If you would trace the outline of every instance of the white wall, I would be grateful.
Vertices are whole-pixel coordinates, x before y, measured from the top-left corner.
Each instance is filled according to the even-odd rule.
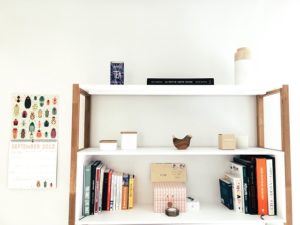
[[[0,116],[0,154],[0,225],[41,225],[66,225],[68,220],[68,207],[71,113],[71,84],[79,82],[108,83],[109,65],[110,60],[125,60],[126,83],[145,83],[146,78],[152,76],[214,76],[217,84],[233,84],[233,55],[237,47],[247,46],[252,49],[257,72],[254,76],[258,83],[289,83],[291,88],[291,115],[293,171],[299,171],[299,152],[298,129],[300,112],[297,108],[298,84],[295,80],[299,75],[298,62],[300,49],[298,44],[299,36],[296,32],[299,8],[297,1],[276,0],[271,1],[247,0],[242,1],[236,0],[121,0],[75,1],[61,0],[43,1],[33,0],[23,1],[0,0],[0,73],[1,77],[0,98],[1,105]],[[58,162],[58,188],[53,191],[16,191],[7,189],[7,173],[8,143],[10,135],[10,95],[15,92],[48,93],[58,93],[61,99],[60,116],[60,128]],[[294,202],[299,201],[299,176],[294,172],[293,182]],[[300,216],[295,214],[300,208],[294,204],[294,224],[300,224]]]

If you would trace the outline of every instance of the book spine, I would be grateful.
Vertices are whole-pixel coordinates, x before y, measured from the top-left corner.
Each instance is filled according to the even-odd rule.
[[[241,180],[241,190],[242,196],[241,194],[242,208],[243,212],[248,213],[248,205],[247,207],[245,207],[245,190],[244,190],[246,178],[246,174],[244,174],[244,172],[245,166],[232,162],[230,168],[232,174],[240,178]],[[246,189],[247,191],[247,186]],[[246,196],[247,198],[247,193]]]
[[[147,85],[214,85],[214,78],[168,78],[147,78]]]
[[[128,206],[129,209],[133,208],[134,194],[134,175],[130,175],[129,182],[129,187]]]
[[[102,204],[103,190],[104,172],[106,168],[106,167],[107,166],[103,165],[100,170],[100,177],[99,192],[99,207],[98,212],[101,212],[102,210]]]
[[[275,162],[275,158],[273,157],[269,157],[272,159],[273,167],[273,180],[274,196],[274,215],[277,215],[277,204],[276,189],[276,171]]]
[[[100,163],[100,161],[96,161],[92,164],[91,169],[91,184],[90,201],[90,215],[93,215],[94,213],[95,196],[95,190],[96,180],[95,182],[96,176],[96,168]]]
[[[246,214],[249,214],[249,189],[248,191],[249,183],[249,176],[248,178],[247,173],[246,166],[244,166],[243,169],[243,183],[244,187],[243,185],[244,199],[244,209]]]
[[[256,158],[256,167],[257,187],[257,192],[258,210],[258,214],[261,215],[268,215],[268,201],[267,184],[266,165],[266,159],[264,158]]]
[[[114,178],[114,182],[113,187],[114,185],[113,192],[113,210],[117,210],[116,208],[117,194],[117,173],[115,173]]]
[[[107,210],[107,200],[108,184],[109,170],[107,170],[109,169],[105,170],[104,174],[103,183],[103,187],[102,202],[102,210]]]
[[[124,210],[128,209],[128,186],[122,186],[122,210]]]
[[[107,192],[107,201],[106,210],[108,211],[110,210],[111,190],[112,174],[112,170],[110,170],[108,175],[108,179]]]
[[[122,201],[121,208],[122,210],[127,209],[128,209],[128,188],[129,190],[128,186],[129,182],[128,176],[130,175],[126,174],[123,174],[122,181]]]
[[[268,159],[266,160],[267,178],[267,187],[268,193],[268,214],[272,216],[275,215],[275,208],[274,191],[273,173],[273,164],[272,159]]]
[[[113,211],[114,209],[115,192],[115,172],[112,173],[111,183],[111,187],[110,200],[110,211]]]
[[[100,178],[100,167],[97,167],[96,170],[95,186],[95,198],[94,203],[95,201],[94,208],[94,213],[98,213],[99,205],[99,194]]]
[[[84,169],[84,214],[82,215],[86,216],[90,215],[90,193],[91,175],[91,169],[90,165],[86,165]]]
[[[122,178],[122,173],[119,173],[118,180],[118,210],[120,210],[123,208],[121,207],[122,201],[122,182],[123,176]]]

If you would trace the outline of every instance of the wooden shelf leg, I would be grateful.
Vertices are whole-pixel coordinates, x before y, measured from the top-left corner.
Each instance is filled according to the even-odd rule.
[[[281,99],[281,119],[282,141],[282,150],[284,151],[285,155],[285,169],[286,191],[286,206],[287,220],[286,225],[292,225],[292,200],[291,171],[291,163],[290,142],[290,131],[289,110],[289,96],[288,85],[283,85],[283,86],[280,93]]]
[[[71,155],[70,176],[70,184],[69,205],[69,225],[74,225],[75,223],[75,211],[76,189],[76,177],[77,169],[76,171],[77,163],[77,153],[79,146],[79,128],[80,106],[80,89],[78,84],[74,84],[73,87],[73,91],[72,112],[72,128],[71,149]]]

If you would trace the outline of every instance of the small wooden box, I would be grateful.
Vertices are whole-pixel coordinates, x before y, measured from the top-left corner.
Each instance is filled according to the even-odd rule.
[[[179,209],[180,213],[182,212],[186,212],[186,187],[185,183],[179,182],[154,182],[153,185],[153,194],[154,200],[153,198],[154,206],[154,212],[159,213],[164,213],[165,211],[168,207],[168,202],[172,202],[172,207]]]
[[[117,141],[115,140],[100,140],[99,143],[100,150],[117,150]]]
[[[187,173],[186,166],[184,163],[152,163],[151,166],[151,182],[186,182]]]
[[[234,134],[219,134],[218,137],[218,148],[224,150],[231,150],[236,148],[236,140]]]

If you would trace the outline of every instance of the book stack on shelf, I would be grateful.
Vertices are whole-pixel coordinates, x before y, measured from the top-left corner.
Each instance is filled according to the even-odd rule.
[[[96,160],[90,162],[84,166],[83,181],[84,179],[83,188],[83,207],[82,212],[83,216],[87,216],[96,214],[102,211],[124,210],[133,208],[134,188],[134,175],[129,174],[115,171],[109,168],[100,161]]]
[[[268,215],[272,216],[277,214],[276,205],[276,193],[275,186],[276,188],[275,171],[275,158],[271,156],[251,156],[244,155],[240,156],[233,157],[233,162],[231,162],[229,171],[224,177],[219,179],[221,201],[227,208],[235,210],[237,212],[248,214]]]

